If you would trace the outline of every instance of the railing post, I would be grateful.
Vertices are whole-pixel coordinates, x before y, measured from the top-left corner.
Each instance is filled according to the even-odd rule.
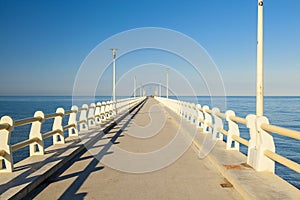
[[[246,116],[247,126],[248,130],[249,128],[250,137],[248,149],[247,158],[247,164],[253,167],[254,169],[257,164],[256,163],[257,146],[256,145],[258,137],[258,134],[256,126],[256,118],[257,116],[253,114],[250,114]]]
[[[179,101],[179,114],[180,118],[183,118],[184,112],[184,105],[182,101]]]
[[[183,106],[184,110],[184,119],[188,120],[188,103],[186,102],[184,102],[184,108]]]
[[[204,123],[204,116],[201,110],[199,109],[201,109],[201,105],[199,104],[196,105],[197,115],[197,119],[196,124],[197,122],[197,127],[203,128],[204,124],[203,121]]]
[[[101,102],[97,102],[95,110],[95,123],[98,125],[102,124],[101,123],[101,113],[100,115],[101,111],[100,113],[101,109]]]
[[[110,103],[111,105],[110,101],[108,101],[106,102],[105,111],[105,115],[108,120],[110,117]]]
[[[11,133],[13,130],[13,119],[8,116],[3,116],[0,120],[0,124],[7,124],[9,125],[8,129],[0,129],[0,139],[1,137],[0,144],[0,151],[2,151],[1,155],[0,156],[0,173],[5,172],[12,172],[14,168],[13,167],[13,158],[11,149],[10,140]],[[3,158],[5,165],[5,169],[2,165],[2,160]]]
[[[230,119],[231,116],[235,116],[235,112],[231,110],[229,110],[225,112],[226,118],[226,120],[228,124],[228,133],[227,137],[226,150],[235,150],[239,151],[239,146],[240,146],[239,142],[235,141],[232,137],[233,135],[240,136],[240,132],[239,129],[238,124]],[[233,142],[233,146],[232,148],[232,144]]]
[[[194,103],[192,103],[191,106],[191,122],[192,124],[196,123],[197,117],[196,107]]]
[[[29,139],[31,139],[35,138],[36,140],[35,142],[30,144],[29,147],[30,152],[30,156],[37,155],[44,155],[44,144],[43,137],[41,132],[42,128],[42,124],[44,120],[44,113],[41,111],[36,111],[34,115],[35,118],[40,118],[40,120],[32,123],[29,135]]]
[[[87,114],[88,106],[87,104],[83,104],[80,112],[79,121],[80,122],[79,126],[79,130],[82,131],[86,131],[88,130],[87,119]]]
[[[106,106],[106,103],[104,102],[102,102],[100,112],[101,118],[101,122],[106,120],[105,110]]]
[[[62,124],[62,122],[65,112],[63,108],[57,108],[56,113],[58,114],[54,119],[54,121],[52,129],[54,131],[58,130],[59,132],[53,135],[53,144],[63,144],[65,143],[64,132]]]
[[[203,133],[212,133],[212,128],[208,126],[208,124],[212,124],[212,116],[206,111],[209,110],[209,107],[206,105],[203,106],[203,111],[205,119],[204,120]]]
[[[88,113],[88,117],[87,122],[88,120],[88,125],[89,129],[93,127],[95,127],[96,123],[95,125],[95,110],[96,106],[95,103],[91,103],[89,107]]]
[[[74,125],[74,127],[68,128],[68,131],[69,137],[72,136],[78,136],[78,126],[76,117],[78,112],[78,107],[74,105],[71,108],[72,113],[70,113],[68,123],[68,125]]]
[[[213,136],[213,139],[223,140],[223,134],[220,133],[220,130],[223,129],[223,119],[222,119],[217,115],[216,114],[216,113],[220,113],[220,112],[219,108],[213,108],[212,110],[212,114],[214,118]]]
[[[269,124],[269,120],[264,116],[258,116],[256,119],[257,136],[257,140],[256,147],[257,145],[256,162],[256,166],[253,167],[258,171],[266,171],[274,173],[275,169],[275,162],[264,155],[264,151],[267,150],[274,152],[275,152],[275,148],[274,141],[272,135],[261,128],[261,124]]]

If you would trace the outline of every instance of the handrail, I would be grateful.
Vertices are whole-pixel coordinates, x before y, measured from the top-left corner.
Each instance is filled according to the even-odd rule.
[[[280,135],[292,138],[298,140],[300,140],[300,132],[298,131],[293,130],[277,126],[268,124],[261,124],[261,128],[266,131],[269,132],[275,133]]]
[[[0,150],[0,157],[4,157],[6,155],[6,151],[4,150]]]
[[[212,110],[208,109],[205,110],[205,111],[210,114],[212,114]]]
[[[43,120],[42,119],[41,117],[31,117],[33,118],[29,118],[15,121],[14,123],[14,127],[22,126],[28,124],[39,121]]]
[[[4,124],[0,124],[0,130],[6,129],[7,131],[10,127],[11,126],[7,123],[2,123]]]
[[[14,172],[13,152],[17,151],[27,146],[30,146],[36,143],[38,146],[39,150],[37,153],[33,148],[29,148],[29,156],[38,155],[44,155],[44,139],[48,138],[55,135],[55,134],[59,134],[59,137],[53,137],[53,144],[65,144],[65,138],[64,131],[68,130],[69,137],[74,136],[78,136],[79,131],[84,130],[88,130],[95,127],[90,125],[77,127],[77,125],[82,125],[82,123],[88,123],[90,119],[95,119],[94,115],[96,111],[90,108],[96,108],[96,106],[89,106],[89,107],[84,104],[79,110],[77,106],[73,105],[70,110],[66,111],[62,108],[57,109],[57,112],[55,113],[45,115],[42,111],[35,111],[34,117],[17,120],[12,120],[10,116],[1,117],[0,129],[2,138],[2,131],[5,137],[0,139],[0,159],[10,163],[9,168],[4,170],[11,172]],[[11,138],[11,133],[14,127],[22,126],[28,124],[32,124],[30,129],[29,138],[13,145],[9,142]],[[97,114],[96,117],[100,117],[109,113],[108,117],[112,117],[117,114],[112,107],[117,102],[105,102],[101,105],[105,106],[104,114]],[[53,123],[52,130],[45,133],[41,133],[42,128],[44,120],[54,118]],[[134,105],[143,98],[131,98],[129,99],[122,99],[121,105],[125,107]],[[66,115],[70,115],[68,121],[67,125],[63,126],[64,118]],[[79,111],[89,111],[87,112],[81,112],[78,120],[78,116]],[[3,143],[2,140],[6,140]],[[2,168],[0,171],[2,172]],[[102,107],[101,110],[102,113]]]
[[[35,137],[36,138],[33,138],[20,142],[16,144],[12,145],[12,152],[14,152],[29,145],[38,141],[39,141],[39,138]]]
[[[75,124],[70,124],[65,126],[64,125],[63,130],[66,130],[73,127],[77,127],[76,126]]]
[[[87,120],[82,120],[77,122],[79,123],[77,124],[86,123],[87,123]]]
[[[230,118],[229,116],[230,120],[243,124],[247,125],[245,124],[247,124],[247,120],[244,118],[239,117],[235,116],[230,116]]]
[[[52,113],[54,114],[49,114],[44,116],[44,119],[49,119],[54,118],[58,116],[64,116],[64,114],[62,113]]]
[[[53,135],[57,133],[62,133],[62,131],[58,129],[54,130],[53,130],[43,134],[43,139],[45,139],[52,136]]]
[[[68,115],[72,113],[73,113],[77,112],[75,111],[69,110],[71,111],[65,111],[65,115]]]
[[[217,112],[214,114],[221,118],[225,118],[224,119],[226,118],[226,114],[224,113]]]
[[[212,128],[214,127],[214,125],[208,122],[207,121],[207,125]]]
[[[249,141],[247,141],[247,140],[236,135],[232,135],[232,138],[236,141],[248,147],[249,147]]]
[[[218,129],[218,131],[224,135],[228,136],[226,135],[228,135],[228,131],[227,131],[223,129]]]
[[[197,114],[198,120],[202,123],[206,123],[206,126],[214,129],[217,128],[217,130],[220,134],[225,135],[235,142],[246,146],[252,150],[253,146],[249,147],[249,141],[239,136],[239,124],[243,124],[247,126],[249,132],[253,131],[257,134],[274,133],[287,137],[295,139],[300,141],[300,131],[293,130],[273,125],[266,124],[267,118],[265,117],[261,118],[257,116],[253,115],[247,115],[247,119],[241,117],[235,116],[234,111],[229,110],[224,113],[214,111],[214,109],[211,110],[207,108],[199,106],[195,107],[191,106],[188,102],[177,101],[176,105],[172,104],[174,103],[168,99],[162,98],[158,98],[162,103],[174,110],[176,110],[178,115],[194,115],[193,111],[201,111],[200,115]],[[264,143],[260,143],[253,139],[255,145],[263,148],[254,149],[260,153],[255,154],[248,154],[247,156],[251,161],[255,159],[260,159],[256,162],[264,162],[265,159],[269,160],[270,159],[276,162],[280,163],[293,170],[300,173],[300,164],[295,162],[275,153],[275,149],[273,149],[265,145],[274,143],[272,136],[269,140]],[[274,165],[254,166],[252,162],[248,163],[255,169],[260,171],[264,170],[272,172],[274,169]],[[223,127],[223,119],[221,123],[218,118],[225,119],[228,125],[228,130],[224,130],[223,128],[219,127],[220,123]],[[226,149],[235,149],[239,150],[239,146],[232,146],[227,139]],[[215,117],[212,123],[206,114],[205,116],[204,114],[208,113],[211,117]],[[234,133],[229,135],[229,130],[236,132],[236,134]],[[200,124],[195,123],[196,127]],[[254,136],[250,134],[250,138]],[[213,132],[211,129],[209,133]],[[257,155],[264,155],[259,157]],[[256,125],[259,124],[260,128]],[[261,127],[262,131],[259,130]],[[224,137],[222,136],[220,139]]]
[[[78,110],[79,112],[84,110],[88,110],[88,108],[79,108]]]
[[[291,169],[299,173],[300,173],[300,164],[297,163],[282,156],[269,150],[265,150],[264,152],[265,156],[266,156],[271,159]]]

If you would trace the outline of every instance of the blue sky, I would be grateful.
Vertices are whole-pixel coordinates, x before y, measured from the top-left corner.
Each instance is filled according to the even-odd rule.
[[[0,69],[0,95],[71,95],[75,78],[78,70],[85,57],[101,42],[113,35],[126,30],[143,27],[162,27],[178,31],[192,38],[204,47],[218,67],[224,82],[227,95],[255,95],[256,51],[257,0],[212,0],[178,1],[164,0],[125,1],[57,0],[32,0],[28,1],[0,0]],[[300,55],[300,0],[264,0],[265,16],[265,95],[300,95]],[[107,88],[111,88],[111,84],[99,86],[98,95],[110,95]],[[177,88],[176,80],[172,80],[172,73],[169,80]],[[109,68],[105,80],[110,83]],[[129,64],[123,67],[129,71]],[[197,85],[197,79],[192,83]],[[120,72],[116,76],[121,77]]]

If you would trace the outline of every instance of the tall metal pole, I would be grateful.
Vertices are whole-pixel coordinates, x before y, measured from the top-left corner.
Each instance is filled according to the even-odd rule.
[[[116,99],[116,54],[117,48],[111,48],[113,57],[113,100],[115,103]]]
[[[264,78],[264,55],[263,48],[264,50],[263,41],[263,14],[263,0],[258,0],[258,15],[257,34],[257,63],[256,92],[256,115],[261,116],[265,115],[264,114]]]
[[[136,76],[134,76],[134,99],[136,96]]]
[[[166,68],[166,98],[168,98],[168,76],[169,68]]]
[[[142,94],[143,87],[142,89],[142,82],[140,85],[140,97],[144,96]]]
[[[159,97],[161,97],[161,93],[162,85],[161,87],[161,82],[160,80],[159,87]]]

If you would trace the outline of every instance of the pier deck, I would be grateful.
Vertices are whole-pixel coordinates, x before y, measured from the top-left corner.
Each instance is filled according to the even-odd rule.
[[[95,199],[300,199],[300,194],[299,190],[272,173],[268,172],[258,172],[246,165],[246,156],[235,150],[225,151],[225,142],[215,140],[202,133],[202,129],[183,119],[153,98],[148,98],[143,102],[134,107],[129,114],[118,115],[118,117],[92,129],[80,132],[79,138],[68,138],[66,144],[58,145],[53,145],[46,149],[46,154],[42,156],[32,156],[15,164],[15,172],[0,175],[0,199],[19,199],[23,198],[32,199]],[[204,147],[204,141],[215,143],[208,155],[200,159],[199,155],[200,149]],[[180,140],[174,145],[170,155],[166,153],[165,148],[176,139]],[[196,137],[192,137],[192,132],[196,130]],[[187,146],[186,151],[180,150],[183,146]]]
[[[226,180],[207,158],[202,160],[197,158],[196,152],[190,147],[180,158],[170,165],[160,170],[151,172],[138,174],[122,172],[111,168],[101,162],[104,157],[113,155],[112,146],[115,146],[131,152],[149,152],[168,144],[175,135],[179,125],[171,115],[162,109],[153,106],[159,103],[155,100],[151,98],[137,111],[132,113],[94,145],[97,146],[99,152],[103,151],[104,155],[96,158],[88,151],[76,158],[68,168],[52,179],[44,187],[34,195],[36,199],[46,199],[51,196],[54,199],[66,198],[69,199],[80,198],[93,199],[200,199],[241,199],[241,197],[233,187],[225,188],[221,187],[221,184],[226,184]],[[136,125],[145,126],[150,122],[149,111],[155,112],[156,119],[162,120],[167,116],[166,122],[164,126],[156,135],[146,139],[140,139],[130,136],[131,133]],[[109,141],[104,139],[109,137]]]

